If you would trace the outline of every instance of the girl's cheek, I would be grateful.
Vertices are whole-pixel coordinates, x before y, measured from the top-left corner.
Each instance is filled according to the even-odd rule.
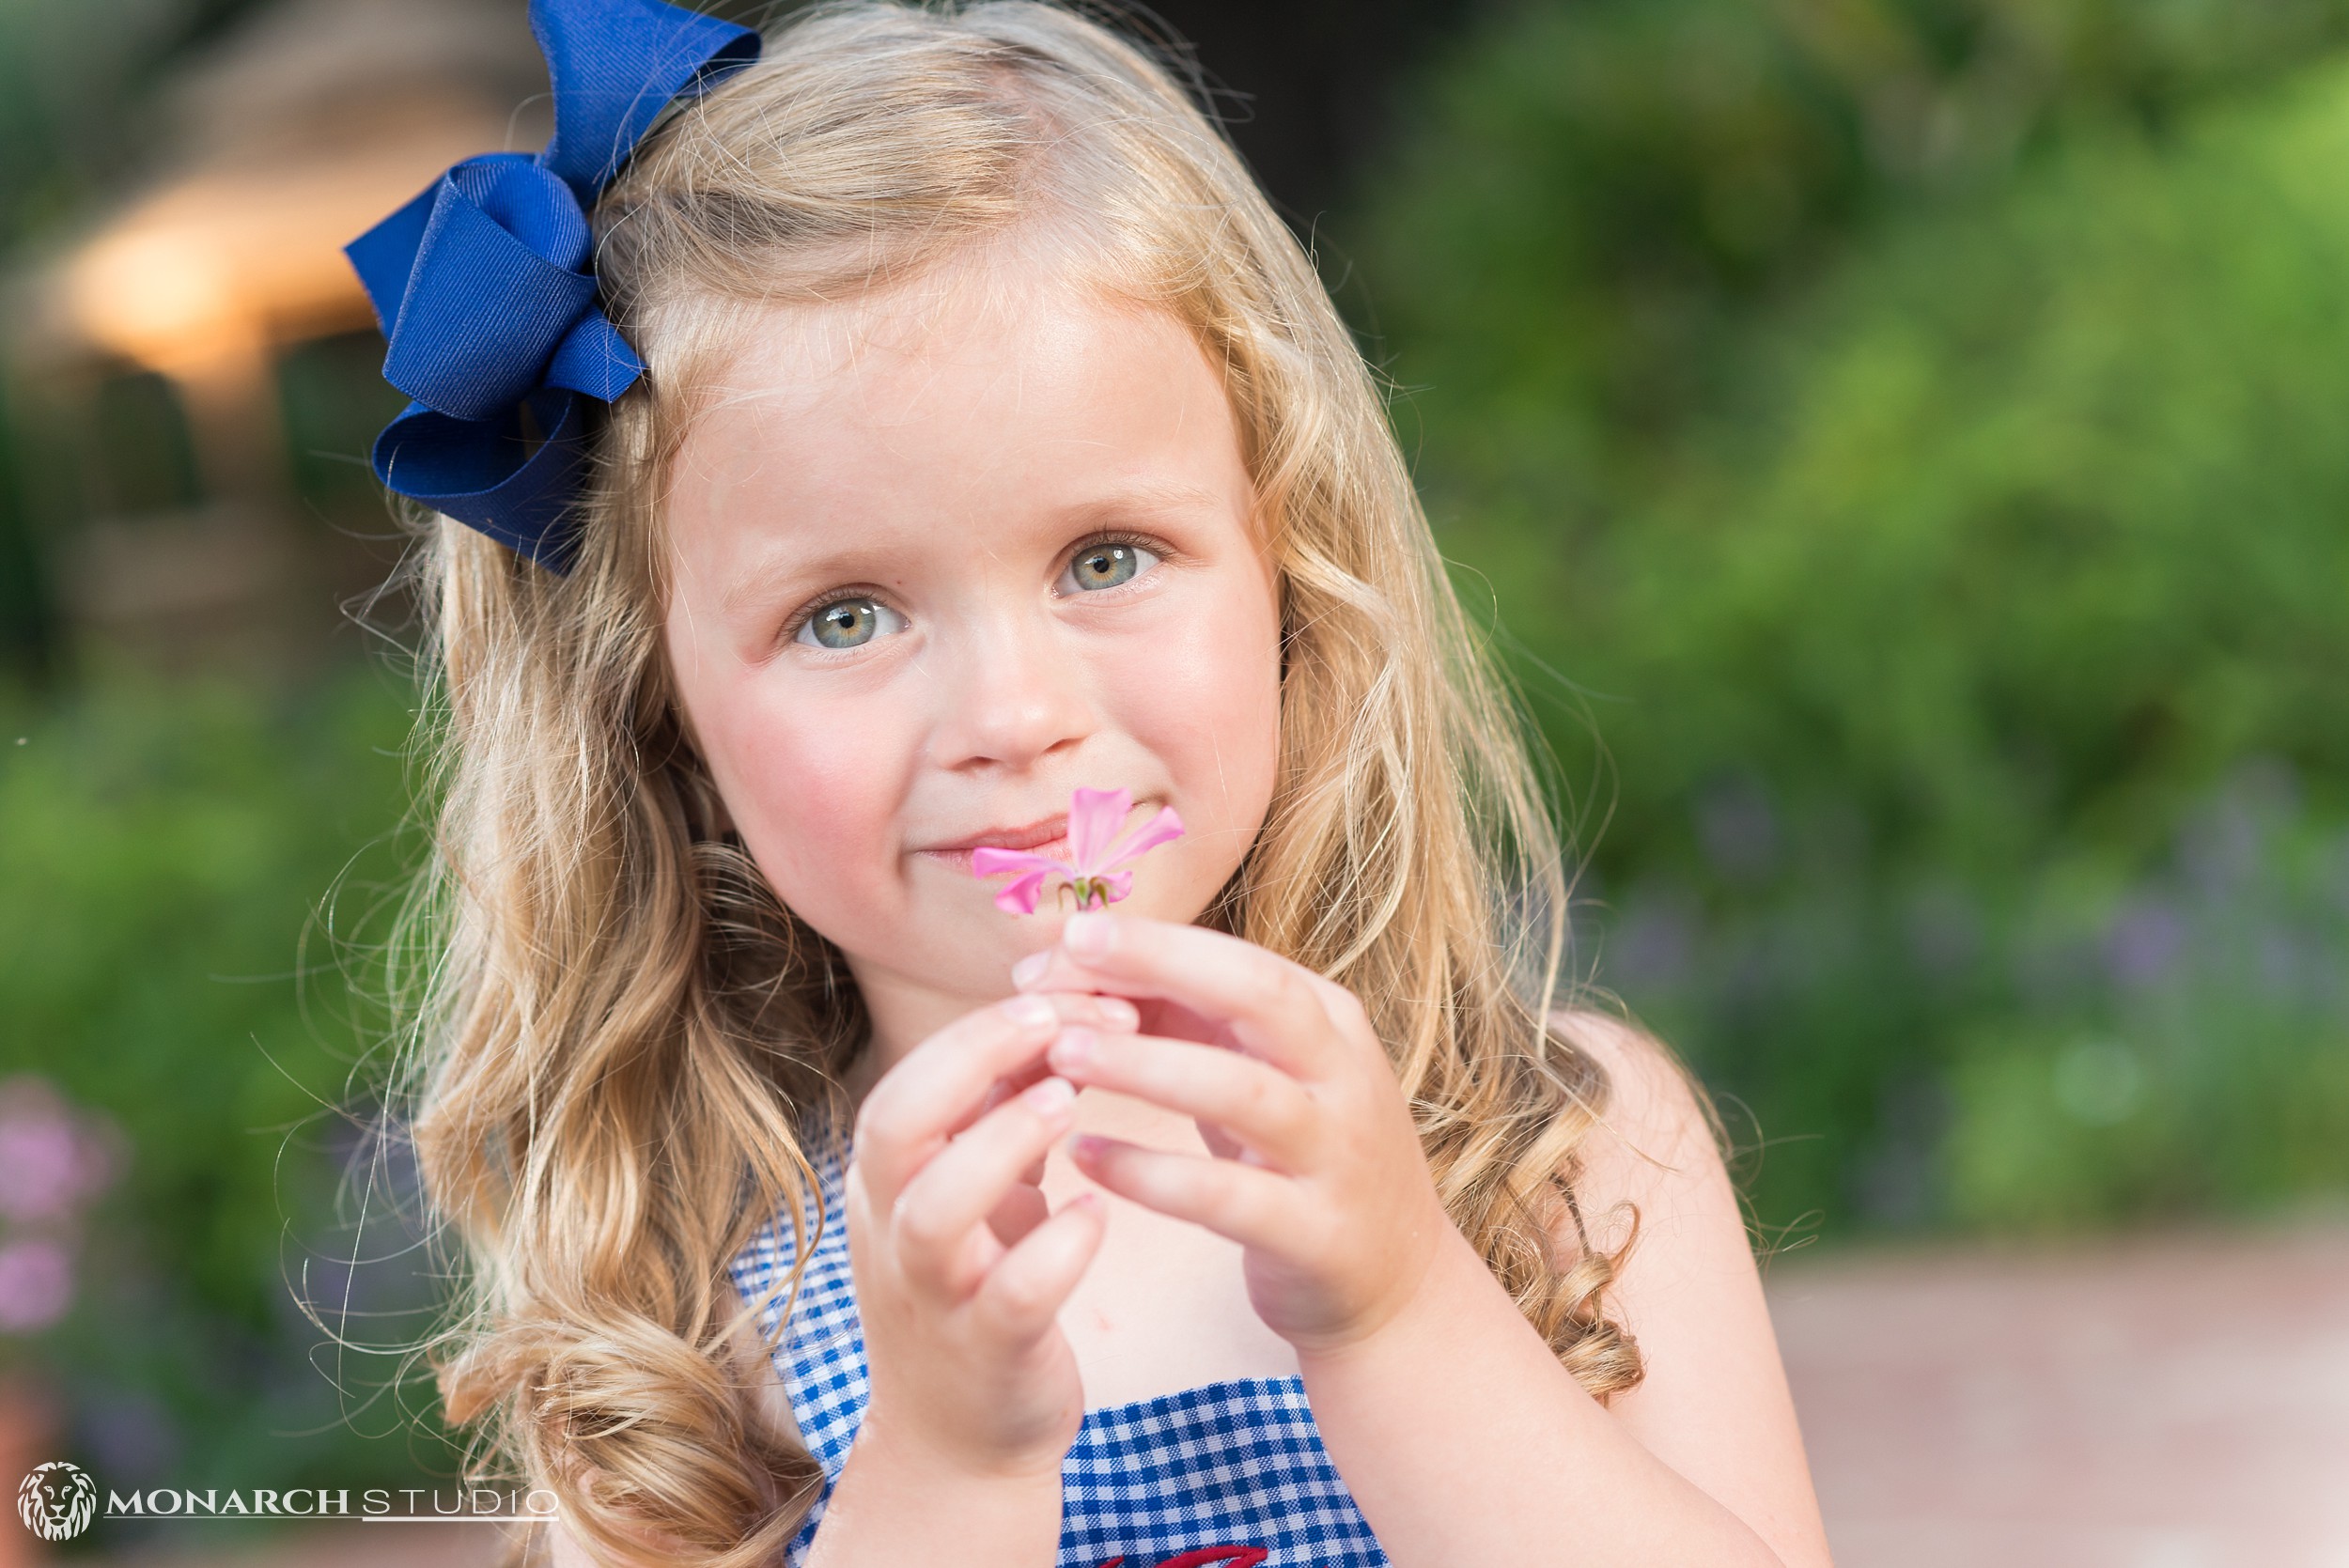
[[[802,702],[770,702],[751,731],[740,759],[740,786],[750,798],[750,811],[734,813],[748,846],[783,900],[821,930],[833,911],[870,908],[886,899],[895,880],[895,817],[905,781],[908,742],[899,742],[886,702],[834,705]]]
[[[1114,678],[1120,723],[1168,770],[1191,828],[1189,850],[1195,855],[1221,846],[1234,865],[1244,852],[1270,802],[1279,764],[1279,648],[1277,610],[1268,586],[1233,573],[1204,583],[1182,615],[1168,617],[1146,638],[1118,651]]]

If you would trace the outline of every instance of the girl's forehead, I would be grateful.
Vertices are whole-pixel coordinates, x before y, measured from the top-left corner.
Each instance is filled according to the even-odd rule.
[[[1248,479],[1223,378],[1188,328],[1169,312],[1120,299],[1061,272],[995,266],[945,270],[897,287],[833,304],[776,306],[743,314],[737,343],[679,445],[667,506],[683,545],[695,534],[774,533],[786,518],[812,532],[955,519],[977,524],[1006,511],[1071,508],[1107,492],[1210,493],[1246,508]]]
[[[740,311],[714,383],[719,399],[831,403],[845,396],[910,399],[917,412],[925,391],[949,400],[972,380],[1014,382],[1077,353],[1106,360],[1111,369],[1140,360],[1202,357],[1197,343],[1171,313],[1115,293],[1030,251],[997,246],[906,280],[825,303],[780,303]]]

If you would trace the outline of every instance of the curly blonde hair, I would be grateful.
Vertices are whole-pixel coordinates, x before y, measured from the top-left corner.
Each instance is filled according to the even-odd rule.
[[[623,1558],[653,1530],[669,1562],[731,1568],[777,1560],[821,1485],[817,1462],[762,1411],[739,1335],[760,1307],[733,1297],[725,1266],[768,1219],[814,1201],[802,1114],[844,1103],[839,1081],[864,1035],[860,1001],[837,951],[778,901],[731,833],[681,722],[661,640],[667,586],[658,502],[707,367],[761,305],[850,299],[1016,229],[1092,282],[1179,318],[1221,367],[1278,567],[1283,644],[1280,777],[1264,831],[1204,919],[1344,983],[1363,1000],[1415,1113],[1428,1163],[1449,1212],[1572,1375],[1602,1400],[1640,1380],[1639,1352],[1603,1305],[1624,1251],[1554,1244],[1583,1230],[1572,1187],[1608,1079],[1550,1008],[1561,991],[1567,890],[1544,786],[1513,706],[1455,599],[1388,423],[1380,390],[1301,248],[1216,128],[1146,50],[1072,10],[1023,0],[930,8],[862,0],[799,12],[754,64],[659,125],[593,213],[608,309],[650,366],[598,431],[576,566],[558,577],[447,519],[425,519],[412,570],[430,624],[424,743],[438,805],[434,849],[409,909],[414,1004],[395,1087],[431,1208],[465,1281],[456,1315],[429,1347],[448,1422],[472,1431],[468,1470],[552,1489],[571,1529],[597,1557]]]

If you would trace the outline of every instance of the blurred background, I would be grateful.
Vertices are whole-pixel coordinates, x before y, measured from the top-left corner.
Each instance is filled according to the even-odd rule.
[[[1302,236],[1382,371],[1445,553],[1552,741],[1579,865],[1579,968],[1678,1046],[1719,1095],[1738,1157],[1843,1562],[2349,1563],[2349,0],[1160,0],[1163,25],[1194,43],[1213,103]],[[366,448],[400,402],[340,245],[464,153],[544,141],[543,74],[517,0],[0,0],[0,1481],[61,1457],[118,1486],[429,1485],[454,1472],[428,1385],[402,1358],[432,1304],[402,1164],[360,1135],[382,1053],[374,953],[414,853],[400,604],[371,598],[397,554]],[[312,1549],[203,1526],[101,1529],[54,1552],[226,1562]],[[477,1542],[366,1543],[392,1561],[478,1560]]]

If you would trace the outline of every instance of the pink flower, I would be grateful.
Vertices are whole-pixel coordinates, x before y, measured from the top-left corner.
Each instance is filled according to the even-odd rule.
[[[1103,907],[1128,896],[1132,872],[1121,869],[1156,846],[1182,835],[1184,829],[1173,807],[1162,807],[1151,819],[1123,837],[1116,837],[1133,805],[1131,793],[1124,789],[1106,791],[1078,788],[1072,798],[1067,829],[1070,862],[1063,862],[1032,853],[985,846],[972,851],[972,871],[981,878],[1014,872],[1017,878],[998,892],[994,903],[1008,913],[1033,914],[1047,880],[1058,877],[1076,895],[1079,909]]]

